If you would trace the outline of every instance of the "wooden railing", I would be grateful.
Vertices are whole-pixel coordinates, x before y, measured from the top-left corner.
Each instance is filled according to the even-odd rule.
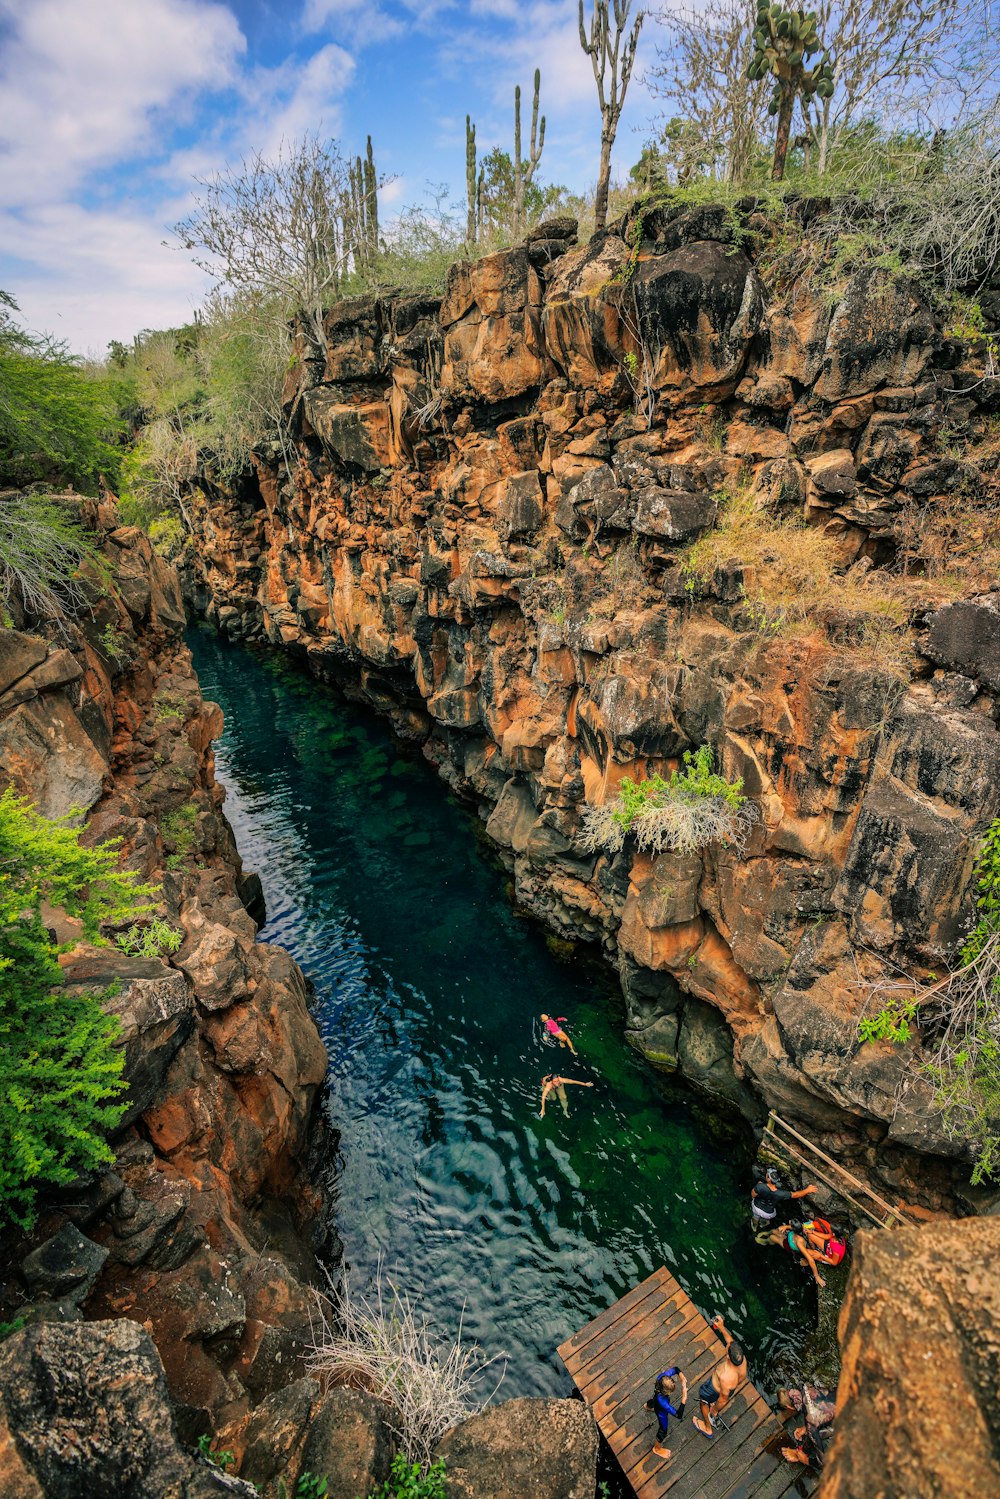
[[[812,1176],[817,1176],[831,1189],[877,1226],[883,1228],[912,1225],[914,1221],[902,1208],[894,1207],[872,1188],[858,1178],[771,1110],[764,1133],[771,1138],[782,1153],[792,1158]],[[798,1142],[797,1146],[792,1144],[791,1140]]]

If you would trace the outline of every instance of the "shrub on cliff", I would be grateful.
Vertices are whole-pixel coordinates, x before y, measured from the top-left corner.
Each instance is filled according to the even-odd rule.
[[[0,485],[21,486],[35,482],[72,484],[85,493],[95,493],[101,473],[115,483],[122,455],[118,442],[123,426],[119,411],[119,394],[113,381],[84,367],[59,341],[29,333],[16,323],[17,303],[6,293],[0,290]]]
[[[732,846],[742,853],[756,817],[756,807],[742,795],[742,780],[731,782],[714,772],[711,747],[702,745],[696,752],[684,752],[684,771],[674,770],[667,779],[657,775],[638,782],[626,776],[621,783],[619,797],[600,806],[586,806],[582,813],[583,827],[579,842],[588,851],[620,852],[629,833],[634,834],[638,848],[656,855],[667,850],[688,854],[717,841]]]
[[[1000,1179],[1000,818],[988,828],[976,867],[977,921],[960,949],[956,970],[922,990],[895,978],[874,987],[871,999],[883,1001],[880,1008],[871,1008],[859,1021],[858,1038],[862,1043],[888,1040],[898,1045],[911,1041],[913,1024],[919,1024],[923,1050],[913,1060],[933,1085],[946,1129],[953,1138],[965,1140],[976,1157],[971,1178],[974,1184]]]
[[[91,545],[69,507],[57,497],[29,492],[10,492],[0,495],[0,607],[18,603],[32,615],[42,619],[61,612],[64,607],[76,608],[82,601],[83,595],[76,581],[77,567],[91,552]]]
[[[97,941],[101,922],[120,923],[150,911],[153,891],[130,872],[117,870],[117,846],[82,847],[79,832],[64,820],[48,820],[9,788],[0,797],[0,1218],[30,1228],[40,1188],[65,1185],[112,1159],[105,1137],[124,1111],[123,1051],[117,1046],[119,1023],[103,1012],[100,995],[68,993],[57,958],[61,950],[47,928],[42,912],[43,901],[81,921],[85,937]]]
[[[389,1407],[388,1423],[400,1443],[404,1471],[413,1464],[430,1480],[432,1449],[445,1431],[479,1411],[494,1396],[503,1378],[503,1369],[488,1392],[483,1388],[489,1369],[503,1357],[489,1358],[477,1343],[464,1344],[461,1323],[453,1343],[443,1343],[417,1315],[406,1296],[379,1275],[369,1297],[351,1292],[347,1278],[327,1296],[317,1297],[317,1321],[309,1370],[325,1381],[357,1378]]]

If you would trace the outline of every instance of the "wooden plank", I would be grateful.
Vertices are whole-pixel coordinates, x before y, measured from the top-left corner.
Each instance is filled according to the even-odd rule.
[[[638,1301],[642,1299],[658,1286],[664,1284],[664,1276],[671,1282],[674,1278],[662,1267],[592,1320],[582,1329],[559,1346],[557,1352],[564,1362],[568,1353],[578,1352],[585,1343],[602,1331]]]
[[[611,1445],[626,1476],[648,1455],[657,1424],[655,1413],[644,1411],[644,1398],[638,1405],[634,1402],[619,1408],[620,1423],[616,1442]],[[713,1369],[718,1360],[717,1349],[706,1345],[702,1347],[699,1355],[688,1361],[689,1389],[688,1413],[682,1423],[672,1422],[668,1439],[671,1450],[675,1453],[696,1441],[702,1441],[690,1423],[690,1412],[697,1409],[697,1383]],[[640,1392],[643,1397],[647,1396],[650,1387],[647,1383]]]
[[[696,1499],[707,1490],[726,1495],[733,1484],[759,1454],[763,1444],[773,1433],[771,1413],[765,1404],[764,1411],[754,1402],[733,1421],[729,1431],[716,1435],[712,1442],[703,1441],[704,1449],[701,1456],[669,1490],[673,1499]]]
[[[778,1457],[776,1461],[779,1465],[769,1478],[752,1491],[750,1499],[785,1499],[802,1492],[797,1485],[806,1474],[807,1470],[802,1466],[790,1463]],[[806,1492],[812,1492],[811,1486]]]
[[[636,1384],[629,1394],[615,1409],[616,1425],[613,1438],[608,1441],[626,1472],[641,1455],[641,1448],[630,1450],[636,1439],[656,1426],[655,1414],[645,1409],[645,1402],[651,1393],[652,1381],[648,1372],[645,1379]],[[687,1361],[690,1384],[699,1380],[714,1367],[714,1352],[703,1344],[699,1347],[693,1346]],[[671,1422],[671,1429],[681,1435],[687,1430],[686,1420],[683,1424]],[[689,1406],[694,1397],[689,1394]]]
[[[557,1349],[638,1499],[734,1499],[786,1499],[807,1471],[784,1463],[761,1447],[779,1436],[781,1428],[769,1406],[750,1381],[746,1379],[726,1409],[729,1428],[708,1441],[692,1426],[691,1417],[699,1412],[698,1387],[724,1357],[724,1345],[682,1287],[663,1266]],[[646,1409],[655,1374],[668,1362],[683,1369],[689,1381],[689,1416],[683,1423],[672,1421],[668,1440],[674,1456],[666,1463],[651,1451],[658,1423],[654,1412]]]
[[[589,1399],[588,1392],[599,1377],[614,1375],[644,1358],[650,1342],[663,1344],[675,1341],[681,1329],[694,1325],[694,1319],[686,1310],[678,1308],[674,1303],[669,1302],[652,1311],[639,1323],[632,1328],[627,1338],[605,1351],[604,1358],[586,1366],[574,1376],[578,1389]]]
[[[700,1445],[692,1456],[690,1447],[682,1454],[683,1462],[674,1467],[673,1462],[667,1464],[661,1476],[658,1493],[692,1496],[699,1499],[707,1493],[724,1494],[726,1486],[718,1481],[717,1476],[735,1455],[740,1471],[754,1456],[754,1437],[758,1427],[758,1416],[752,1409],[747,1409],[735,1418],[729,1430],[718,1433],[710,1445],[699,1438]],[[648,1499],[656,1492],[651,1484],[637,1487],[636,1494]],[[749,1441],[751,1445],[749,1451],[743,1447]]]
[[[691,1470],[703,1464],[710,1454],[730,1450],[733,1445],[732,1430],[740,1423],[740,1431],[744,1437],[765,1424],[771,1415],[770,1410],[754,1387],[742,1386],[727,1407],[726,1421],[731,1429],[727,1432],[719,1429],[711,1442],[692,1425],[689,1430],[690,1440],[684,1444],[684,1449],[676,1462],[671,1462],[671,1483],[676,1484]],[[692,1416],[701,1414],[695,1390]],[[710,1469],[718,1465],[715,1461],[707,1463]],[[753,1454],[747,1453],[747,1463],[751,1462]]]
[[[752,1460],[750,1467],[742,1474],[735,1485],[726,1496],[726,1499],[758,1499],[762,1489],[773,1479],[778,1470],[789,1467],[781,1458],[776,1456],[766,1449]]]
[[[577,1386],[591,1405],[596,1419],[609,1415],[631,1389],[641,1382],[651,1386],[654,1375],[667,1363],[683,1367],[687,1352],[699,1329],[697,1319],[682,1312],[676,1312],[656,1329],[654,1351],[650,1357],[649,1338],[629,1343],[620,1361],[605,1373],[605,1386],[598,1395],[595,1391],[596,1380],[588,1383],[585,1389]],[[656,1368],[650,1368],[660,1357],[665,1361]]]
[[[635,1328],[643,1324],[648,1318],[657,1316],[674,1305],[661,1288],[657,1288],[648,1296],[628,1309],[624,1314],[600,1332],[579,1351],[565,1355],[562,1360],[575,1379],[585,1376],[586,1370],[601,1366],[615,1347],[629,1340]]]
[[[641,1300],[630,1307],[617,1319],[599,1332],[578,1350],[563,1355],[563,1361],[567,1369],[575,1378],[584,1370],[600,1363],[615,1346],[627,1340],[632,1329],[650,1315],[672,1304],[661,1289],[657,1288]]]

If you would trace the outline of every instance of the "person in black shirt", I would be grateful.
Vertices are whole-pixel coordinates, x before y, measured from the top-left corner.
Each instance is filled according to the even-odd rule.
[[[766,1170],[764,1179],[756,1182],[752,1191],[751,1210],[755,1228],[766,1228],[774,1223],[778,1215],[778,1205],[813,1194],[819,1189],[814,1183],[796,1191],[791,1191],[781,1186],[779,1175],[775,1168],[771,1167]]]

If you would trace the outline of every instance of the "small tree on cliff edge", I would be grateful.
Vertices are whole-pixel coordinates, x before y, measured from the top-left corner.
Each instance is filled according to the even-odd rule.
[[[626,38],[631,0],[594,0],[589,37],[585,25],[583,0],[579,0],[579,36],[582,49],[590,56],[596,83],[602,119],[600,162],[595,205],[595,230],[602,230],[606,225],[612,150],[634,62],[638,40],[645,14],[641,9],[636,13],[631,30]],[[614,28],[612,32],[609,12],[613,13]]]
[[[273,161],[256,152],[240,166],[199,184],[203,191],[192,213],[174,229],[197,263],[230,291],[283,321],[297,312],[314,357],[326,351],[323,311],[335,298],[343,277],[352,264],[362,233],[344,209],[365,187],[364,165],[359,160],[355,171],[342,158],[336,143],[308,135],[296,142],[283,142]]]
[[[762,0],[757,11],[757,22],[753,36],[755,51],[748,70],[749,79],[757,82],[769,74],[776,80],[768,113],[778,118],[771,180],[782,180],[789,143],[792,117],[796,100],[801,100],[804,112],[815,96],[825,100],[833,96],[834,86],[832,64],[826,53],[811,67],[806,67],[806,59],[821,49],[816,14],[787,10],[777,4],[769,4]]]

